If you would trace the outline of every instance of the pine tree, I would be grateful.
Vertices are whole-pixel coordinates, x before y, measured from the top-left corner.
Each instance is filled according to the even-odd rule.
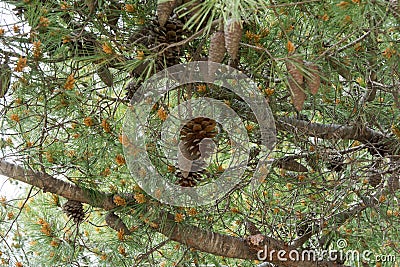
[[[347,251],[372,251],[374,255],[395,255],[399,249],[399,180],[400,106],[398,89],[400,84],[399,1],[373,0],[334,1],[196,0],[152,1],[134,0],[76,1],[40,0],[20,1],[8,0],[0,3],[0,106],[1,113],[0,152],[0,174],[7,179],[0,187],[0,266],[199,266],[212,264],[224,266],[254,266],[258,251],[268,245],[275,250],[336,249],[339,241],[347,240]],[[196,61],[205,62],[205,77],[213,75],[213,83],[200,81],[190,84],[182,84],[157,98],[153,95],[173,86],[182,73],[170,73],[168,85],[163,87],[166,78],[157,79],[154,88],[148,83],[155,74],[169,67]],[[211,199],[237,178],[231,171],[236,162],[241,173],[240,179],[216,201],[202,206],[172,206],[161,199]],[[143,100],[148,106],[148,116],[143,123],[131,128],[142,114],[137,100]],[[303,266],[344,266],[324,258],[318,262],[302,262]],[[210,98],[236,114],[235,120],[214,108]],[[210,102],[199,111],[192,101],[200,99]],[[192,166],[182,165],[176,148]],[[153,170],[163,178],[162,182],[155,184]],[[358,264],[347,257],[344,265],[354,267]],[[222,66],[235,67],[239,72],[226,72]],[[268,264],[283,265],[275,256]],[[299,262],[289,261],[284,266],[299,266]],[[239,88],[243,95],[230,91],[230,87]],[[267,131],[261,127],[265,121],[271,122]],[[266,111],[271,116],[257,116],[257,112]],[[211,110],[219,113],[209,117],[204,113]],[[137,114],[133,120],[127,120],[127,114]],[[260,95],[265,103],[252,101]],[[268,147],[261,139],[268,136]],[[381,266],[396,266],[392,261]],[[237,79],[245,74],[250,80]]]

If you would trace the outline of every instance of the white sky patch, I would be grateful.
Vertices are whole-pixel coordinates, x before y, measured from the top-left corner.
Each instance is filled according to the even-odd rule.
[[[0,196],[4,196],[9,200],[13,199],[17,197],[23,193],[25,185],[20,182],[10,179],[7,177],[0,175]]]
[[[10,200],[15,198],[19,196],[24,192],[25,184],[9,178],[2,175],[0,175],[0,197],[3,196]],[[8,4],[0,1],[0,27],[5,30],[5,35],[9,35],[13,30],[12,26],[17,22],[17,17],[14,15],[12,10],[14,6]],[[7,154],[7,150],[5,151],[0,151],[0,158],[4,158],[4,154]],[[4,139],[4,129],[0,129],[0,137]],[[6,157],[5,160],[14,163],[12,157]],[[24,27],[20,29],[24,32],[29,31],[29,27]],[[0,48],[7,50],[3,46],[0,41]],[[11,99],[2,99],[1,101],[6,101]],[[0,62],[4,60],[4,58],[0,58]],[[1,114],[5,113],[2,110],[0,113]]]

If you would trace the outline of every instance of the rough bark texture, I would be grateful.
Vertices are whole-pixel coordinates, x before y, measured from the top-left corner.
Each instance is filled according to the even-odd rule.
[[[326,139],[356,140],[370,146],[379,144],[384,146],[385,152],[390,155],[400,155],[400,143],[398,139],[391,138],[364,125],[351,125],[329,124],[314,123],[307,121],[285,117],[276,117],[275,120],[276,129],[279,131],[286,131],[295,134],[299,134]],[[248,109],[244,108],[243,102],[239,99],[231,104],[231,109],[233,109],[244,118],[253,122],[257,122],[255,115]],[[216,89],[212,91],[210,97],[217,99],[223,99],[224,95],[222,92]]]
[[[248,244],[245,239],[221,234],[210,231],[191,225],[175,223],[173,214],[166,213],[162,213],[157,220],[158,227],[154,229],[173,240],[204,252],[227,257],[253,260],[257,259],[257,250],[252,249]],[[83,189],[75,185],[58,179],[44,173],[27,170],[20,166],[2,160],[0,163],[0,174],[26,183],[40,188],[46,191],[53,193],[71,200],[74,200],[107,210],[110,210],[118,206],[113,202],[113,197],[104,193],[91,191]],[[288,256],[288,251],[296,247],[290,247],[282,242],[263,235],[264,241],[264,245],[267,245],[268,253],[272,250],[278,251],[282,250],[286,251]],[[129,231],[119,218],[115,214],[111,213],[108,217],[108,224],[115,230],[129,233]],[[345,265],[328,262],[320,262],[302,261],[300,265],[304,267],[319,266],[327,266],[337,267]],[[283,266],[299,266],[299,262],[278,260],[277,253],[274,253],[271,262]]]
[[[290,131],[296,129],[299,134],[303,134],[311,136],[316,137],[327,139],[332,139],[357,140],[363,142],[367,140],[371,140],[377,137],[383,137],[380,133],[373,130],[365,126],[361,125],[349,126],[345,126],[337,124],[331,124],[311,123],[307,121],[299,120],[291,118],[280,117],[277,124],[277,128],[281,130],[288,130]]]
[[[392,155],[397,155],[400,153],[398,140],[386,136],[364,125],[357,125],[347,126],[336,124],[331,124],[311,123],[307,121],[299,120],[291,118],[279,117],[276,121],[277,130],[286,131],[318,138],[329,139],[356,140],[377,149],[382,153],[386,153]]]
[[[101,193],[83,189],[73,184],[55,178],[47,174],[24,169],[24,168],[15,164],[2,160],[0,163],[0,174],[20,181],[32,185],[41,189],[45,192],[50,192],[66,198],[72,200],[78,201],[83,203],[87,203],[95,207],[100,207],[107,210],[117,207],[113,202],[112,196]]]

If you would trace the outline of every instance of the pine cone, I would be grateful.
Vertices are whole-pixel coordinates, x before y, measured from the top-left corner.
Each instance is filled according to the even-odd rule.
[[[226,50],[225,45],[225,40],[224,33],[221,31],[217,31],[219,32],[216,32],[211,36],[208,60],[209,61],[220,63],[222,62],[225,55]],[[209,75],[211,76],[215,74],[216,70],[216,69],[213,65],[209,65]]]
[[[344,162],[344,158],[340,155],[334,155],[328,159],[328,162],[326,166],[329,170],[339,172],[343,171],[343,170],[345,166]]]
[[[204,151],[202,156],[201,150],[200,143],[204,138],[213,138],[217,134],[216,129],[216,122],[215,120],[203,117],[198,117],[186,123],[181,130],[180,135],[183,142],[183,146],[181,150],[184,156],[191,160],[195,160],[203,156],[207,156],[203,154],[208,152]]]
[[[82,222],[85,216],[84,209],[83,211],[83,206],[81,202],[72,200],[68,200],[63,206],[62,208],[64,213],[72,219],[73,219],[74,223],[77,224]]]
[[[198,182],[202,180],[202,173],[200,172],[182,172],[178,170],[175,175],[178,179],[176,183],[177,184],[183,187],[194,187],[196,186]]]
[[[376,187],[377,186],[381,183],[382,179],[382,175],[378,173],[377,173],[375,174],[374,174],[368,177],[368,182],[372,187]]]
[[[318,92],[321,82],[318,66],[310,62],[306,62],[305,65],[310,73],[308,77],[307,75],[305,79],[306,84],[310,90],[310,91],[314,96]]]
[[[245,220],[245,224],[246,230],[249,234],[253,236],[254,235],[261,234],[260,230],[258,229],[254,223],[248,220]]]
[[[288,72],[288,80],[289,88],[291,93],[293,104],[298,111],[302,111],[303,107],[306,97],[306,95],[302,86],[304,82],[304,77],[300,70],[296,65],[289,61],[286,61],[286,65]],[[303,61],[299,58],[297,58],[292,61],[296,62],[299,66],[303,65]]]
[[[301,221],[296,227],[296,233],[299,237],[312,232],[312,225],[310,221]]]
[[[225,33],[224,31],[225,37],[225,43],[226,49],[228,53],[231,57],[232,59],[236,59],[238,55],[239,45],[241,39],[242,33],[242,27],[240,23],[240,21],[232,19],[230,20],[229,20],[225,28]]]
[[[110,87],[113,86],[113,77],[110,71],[107,66],[103,65],[97,69],[97,73],[102,81],[108,86]]]
[[[190,34],[184,27],[183,21],[175,16],[171,16],[166,22],[164,26],[159,25],[158,21],[152,20],[145,24],[142,28],[129,38],[128,42],[135,45],[135,46],[144,47],[143,51],[145,54],[148,49],[152,49],[151,53],[158,53],[165,48],[165,45],[176,43],[185,39]],[[175,46],[166,50],[159,54],[156,60],[156,71],[162,70],[163,68],[175,65],[180,63],[181,52],[182,46]],[[132,74],[136,77],[140,77],[147,67],[148,61],[145,61],[135,69]]]
[[[278,160],[277,160],[275,164],[280,168],[291,171],[298,172],[308,172],[308,170],[305,166],[291,158],[286,157]]]
[[[216,32],[211,36],[209,52],[208,59],[210,61],[221,63],[224,57],[226,50],[225,45],[225,41],[224,32],[220,31],[219,31],[217,32]]]
[[[176,5],[176,0],[171,0],[164,2],[158,1],[157,10],[158,22],[161,27],[163,27],[166,23]]]
[[[297,58],[294,58],[290,61],[286,61],[286,65],[288,72],[295,82],[300,85],[303,85],[304,81],[304,77],[300,69],[303,65],[303,60],[299,57],[295,57]]]
[[[10,67],[6,64],[2,64],[1,66],[0,64],[0,97],[4,97],[4,96],[7,92],[10,86],[11,76],[11,71]]]
[[[299,237],[312,232],[313,227],[316,214],[316,213],[312,211],[306,215],[305,219],[303,214],[298,214],[300,215],[296,217],[300,220],[296,223],[296,233]]]
[[[399,0],[392,0],[388,1],[390,2],[390,9],[392,13],[393,13],[395,17],[399,18],[400,16],[400,4]]]

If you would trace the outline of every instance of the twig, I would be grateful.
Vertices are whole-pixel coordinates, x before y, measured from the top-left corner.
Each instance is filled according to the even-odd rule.
[[[13,225],[16,221],[20,215],[26,204],[29,199],[30,199],[31,195],[32,192],[34,187],[32,185],[28,193],[28,195],[25,199],[25,200],[22,204],[20,208],[18,213],[15,218],[12,222],[8,230],[7,231],[4,235],[3,241],[4,240],[5,242],[4,238],[7,237],[7,236],[12,229]]]
[[[351,148],[337,151],[335,150],[330,150],[324,151],[324,154],[329,155],[335,155],[339,154],[343,155],[351,153],[357,151],[367,148],[367,146],[363,144],[358,146],[352,147]],[[317,152],[307,152],[309,153],[304,153],[293,155],[286,156],[283,158],[282,159],[288,160],[292,159],[290,160],[305,158],[309,157],[313,155],[317,154]]]
[[[357,29],[352,32],[344,37],[336,43],[330,47],[321,54],[315,59],[315,62],[319,61],[322,58],[328,53],[334,49],[342,43],[348,39],[360,30]]]
[[[279,8],[284,7],[295,6],[305,4],[319,2],[321,2],[321,0],[311,0],[307,1],[303,1],[291,3],[281,4],[273,5],[265,6],[268,8]]]
[[[368,36],[371,32],[371,30],[368,30],[367,33],[366,33],[353,41],[344,46],[340,48],[336,51],[338,53],[344,50],[345,50],[350,47],[359,42]]]
[[[99,97],[105,100],[109,100],[115,102],[121,103],[125,103],[125,104],[129,103],[129,100],[125,100],[118,97],[118,98],[113,97],[109,96],[99,93],[96,90],[95,94]]]
[[[380,203],[374,198],[375,196],[369,197],[363,197],[358,203],[346,210],[326,218],[319,219],[319,225],[316,227],[309,233],[291,242],[290,246],[297,248],[301,247],[311,236],[318,233],[323,229],[324,221],[330,220],[334,219],[338,224],[342,225],[346,220],[355,215],[358,214],[364,210],[369,207],[374,207]]]
[[[269,56],[272,60],[277,61],[283,60],[283,58],[274,58],[273,56],[268,49],[265,48],[252,45],[240,42],[240,45],[242,45],[256,50],[263,51]]]
[[[357,29],[346,36],[333,45],[328,49],[326,50],[314,60],[317,61],[323,57],[329,52],[342,43],[348,39],[359,30]],[[337,52],[340,52],[346,49],[350,46],[354,44],[368,36],[371,32],[371,28],[370,30],[362,36],[358,38],[354,41],[338,49]],[[379,28],[379,27],[384,20],[384,18],[383,18],[377,23],[375,28]]]
[[[151,254],[165,245],[172,240],[168,239],[163,241],[162,242],[155,246],[145,253],[141,254],[138,255],[136,259],[137,262],[140,262],[142,260],[146,257],[147,257]]]

